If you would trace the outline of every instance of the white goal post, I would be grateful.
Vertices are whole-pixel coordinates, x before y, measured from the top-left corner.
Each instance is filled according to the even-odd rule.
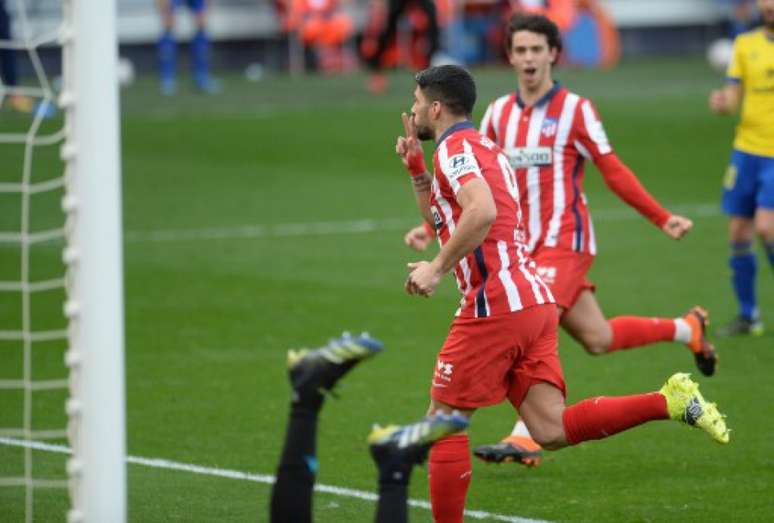
[[[60,96],[60,105],[64,111],[66,131],[62,151],[65,168],[66,192],[62,206],[67,214],[64,260],[67,266],[67,300],[64,313],[68,316],[69,347],[65,361],[70,369],[70,398],[67,403],[68,435],[73,454],[67,465],[72,509],[68,514],[68,522],[101,522],[122,523],[126,520],[126,470],[122,240],[119,126],[119,99],[117,76],[116,0],[65,0],[62,36],[63,66],[63,89]]]

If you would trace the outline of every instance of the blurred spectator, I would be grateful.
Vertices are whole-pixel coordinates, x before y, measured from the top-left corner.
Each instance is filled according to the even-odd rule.
[[[353,34],[354,25],[350,16],[341,10],[341,4],[347,1],[331,0],[276,0],[275,3],[285,31],[295,33],[306,49],[311,52],[315,66],[326,72],[339,72],[352,69],[355,64],[354,54],[345,45]]]
[[[11,88],[18,87],[18,78],[16,56],[16,50],[4,47],[0,47],[0,77],[4,86]],[[27,113],[32,112],[34,105],[33,100],[29,97],[18,94],[9,94],[8,99],[9,106],[17,111]],[[9,41],[12,39],[11,34],[11,24],[10,17],[6,8],[5,0],[0,0],[0,41]]]
[[[502,56],[502,30],[503,22],[510,14],[511,8],[509,0],[458,0],[453,3],[452,19],[445,33],[445,40],[448,51],[455,60],[467,64],[483,63],[495,61]]]
[[[757,13],[755,4],[755,0],[718,0],[722,5],[731,6],[731,11],[729,21],[729,37],[734,38],[738,35],[751,29],[756,23]]]
[[[396,65],[402,61],[417,69],[426,68],[439,47],[439,35],[438,16],[435,2],[431,0],[387,0],[386,6],[384,0],[372,0],[369,17],[360,45],[361,54],[372,73],[367,86],[372,93],[382,93],[386,88],[386,78],[383,73],[383,68]],[[408,56],[401,61],[401,42],[398,37],[399,23],[404,20],[408,23]]]
[[[177,70],[177,44],[174,34],[175,11],[181,4],[185,4],[194,15],[196,26],[196,32],[190,43],[192,68],[195,85],[201,91],[208,94],[213,94],[220,91],[220,85],[211,77],[209,68],[210,42],[206,29],[207,15],[209,4],[209,0],[157,0],[162,23],[163,31],[158,43],[158,51],[160,74],[160,85],[162,94],[169,96],[174,95],[177,90],[176,74]]]

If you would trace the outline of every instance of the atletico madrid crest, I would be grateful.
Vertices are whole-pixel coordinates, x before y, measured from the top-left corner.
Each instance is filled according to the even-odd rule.
[[[557,130],[557,120],[552,118],[546,118],[543,122],[541,131],[542,135],[548,138],[552,137],[556,134]]]

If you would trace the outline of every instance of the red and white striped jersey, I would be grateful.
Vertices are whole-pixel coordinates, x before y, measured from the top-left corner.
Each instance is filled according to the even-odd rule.
[[[591,102],[556,84],[551,90],[532,107],[526,107],[516,92],[500,97],[490,104],[481,122],[481,133],[493,140],[505,151],[511,165],[515,170],[518,183],[523,190],[520,200],[526,223],[526,240],[530,253],[543,246],[562,248],[596,255],[596,245],[593,226],[583,189],[584,163],[586,159],[596,160],[603,155],[611,153],[612,149],[597,112]]]
[[[440,139],[434,155],[434,177],[431,190],[430,205],[439,243],[442,247],[454,233],[463,211],[456,197],[461,187],[476,178],[486,180],[497,208],[497,216],[482,244],[459,261],[454,270],[457,285],[463,296],[456,316],[463,317],[487,317],[513,312],[539,304],[555,302],[551,292],[537,275],[534,261],[528,256],[519,203],[519,190],[515,174],[509,164],[507,157],[497,145],[479,133],[470,121],[453,125]]]

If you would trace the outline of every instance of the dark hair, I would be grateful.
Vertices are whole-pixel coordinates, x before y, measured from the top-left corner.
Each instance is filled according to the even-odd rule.
[[[523,31],[528,31],[546,36],[549,49],[557,49],[557,55],[561,53],[562,49],[562,41],[560,32],[557,25],[548,18],[542,15],[526,14],[516,13],[510,19],[506,30],[507,39],[505,43],[507,51],[510,53],[512,45],[513,36],[516,32]]]
[[[453,65],[442,65],[428,68],[415,74],[415,81],[424,94],[432,101],[438,101],[448,107],[452,114],[459,116],[471,116],[476,100],[476,88],[474,80],[468,71],[461,67]]]

